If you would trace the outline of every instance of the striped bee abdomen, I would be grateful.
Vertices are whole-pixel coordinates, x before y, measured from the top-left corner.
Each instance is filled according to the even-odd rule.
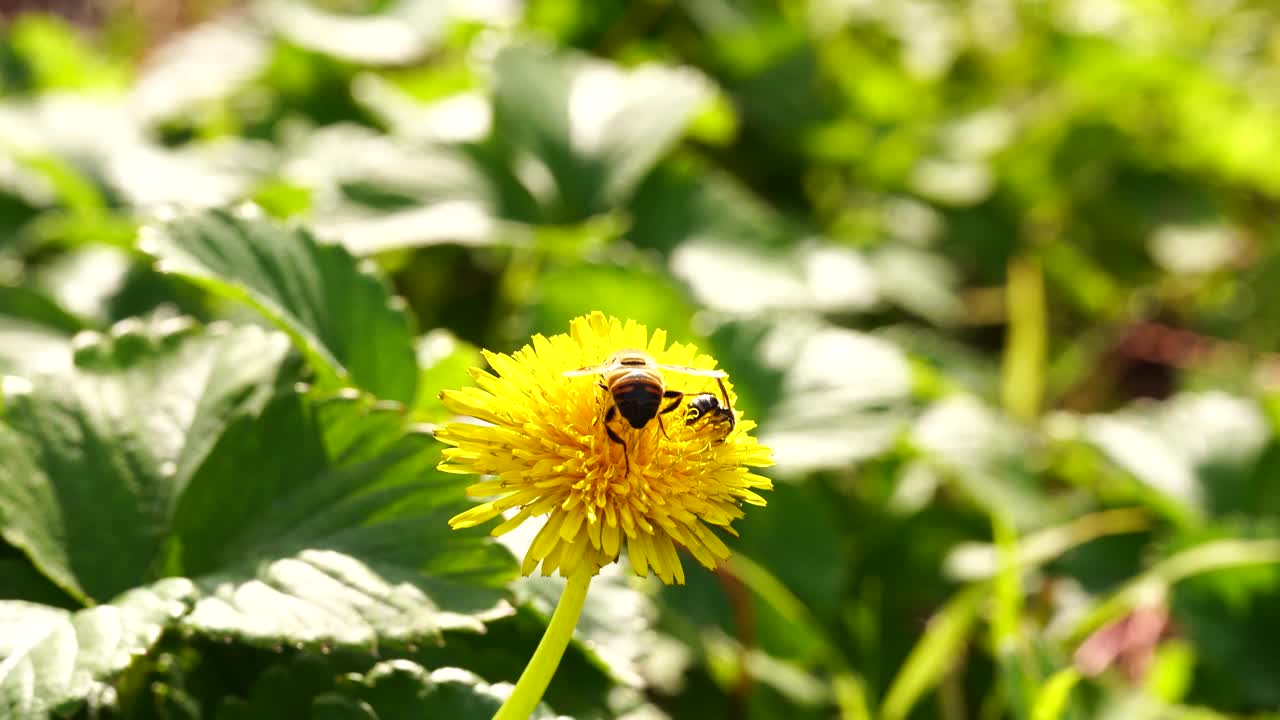
[[[656,416],[662,399],[663,387],[647,378],[625,379],[611,388],[618,411],[633,428],[642,428]]]

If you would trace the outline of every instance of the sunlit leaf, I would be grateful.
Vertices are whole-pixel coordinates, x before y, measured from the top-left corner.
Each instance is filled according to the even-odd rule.
[[[390,641],[414,642],[435,636],[443,629],[481,630],[479,619],[499,617],[509,611],[498,588],[515,569],[509,553],[482,535],[458,535],[450,530],[447,520],[466,506],[463,478],[437,473],[438,447],[423,431],[405,431],[403,414],[355,397],[310,401],[301,396],[283,396],[271,404],[261,416],[241,420],[229,428],[190,483],[175,512],[174,533],[180,552],[175,563],[198,584],[204,594],[183,624],[201,632],[269,645],[281,642],[372,647]]]
[[[359,126],[338,124],[310,133],[290,145],[281,173],[288,182],[309,189],[314,228],[320,237],[340,242],[358,256],[441,243],[479,245],[520,240],[522,233],[517,224],[503,222],[498,216],[498,202],[492,182],[470,158],[455,149],[426,142],[378,134]]]
[[[488,99],[475,91],[456,87],[452,94],[424,103],[380,75],[366,74],[354,79],[352,91],[356,99],[381,118],[391,127],[394,135],[430,142],[478,142],[488,135],[492,124],[492,110]],[[454,77],[446,71],[438,71],[446,78]],[[459,75],[466,77],[460,70]]]
[[[369,713],[368,717],[384,720],[413,717],[445,717],[463,720],[487,720],[494,715],[509,692],[487,684],[473,673],[457,668],[442,668],[430,672],[409,660],[381,662],[365,674],[352,674],[345,677],[334,695],[318,699],[318,705],[344,705],[351,702]],[[531,718],[550,720],[558,716],[543,704],[536,709]],[[348,717],[344,715],[331,715],[335,717]]]
[[[70,366],[72,353],[70,340],[73,333],[82,327],[80,321],[54,302],[39,293],[23,288],[0,287],[0,374],[26,375],[64,370]]]
[[[773,311],[866,312],[878,305],[880,294],[876,276],[862,255],[852,250],[814,244],[786,250],[768,250],[727,242],[689,241],[676,248],[671,259],[672,271],[689,285],[700,302],[707,307],[738,314],[756,314]]]
[[[1223,512],[1247,506],[1252,493],[1248,487],[1253,466],[1270,436],[1270,430],[1260,408],[1252,401],[1219,392],[1180,395],[1161,405],[1133,408],[1116,414],[1092,416],[1085,420],[1084,435],[1113,462],[1151,488],[1196,513],[1207,511]]]
[[[347,61],[375,65],[395,65],[408,63],[423,56],[432,46],[443,29],[445,18],[445,4],[426,0],[394,0],[381,12],[369,14],[346,14],[328,11],[316,5],[298,0],[268,0],[257,5],[257,15],[267,25],[299,46]]]
[[[39,15],[32,13],[16,19],[4,29],[0,41],[11,48],[26,66],[32,88],[37,90],[104,89],[117,89],[127,82],[129,74],[123,63],[114,62],[91,46],[70,22],[52,15]]]
[[[414,408],[415,414],[425,419],[439,421],[447,418],[450,414],[439,401],[439,391],[465,385],[470,381],[469,367],[483,367],[484,361],[478,348],[455,337],[445,329],[435,329],[417,339],[417,357],[419,365],[422,369],[419,384],[417,401]]]
[[[232,17],[204,25],[171,39],[150,56],[131,92],[132,100],[137,112],[150,122],[178,119],[185,113],[199,113],[215,102],[223,101],[265,70],[269,55],[268,38],[246,18]]]
[[[148,588],[130,591],[112,602],[76,612],[20,601],[0,601],[0,713],[16,720],[39,720],[74,709],[85,698],[108,692],[106,683],[153,645],[167,625],[184,610],[194,590],[188,581],[174,578]]]
[[[608,209],[625,199],[663,153],[677,140],[699,105],[710,97],[704,78],[694,70],[648,65],[629,70],[582,56],[558,53],[532,45],[514,45],[503,49],[494,60],[495,88],[494,92],[495,134],[530,158],[513,158],[528,168],[514,167],[531,191],[542,199],[558,222],[578,220]],[[549,188],[531,172],[536,170],[550,182]]]
[[[130,267],[130,259],[122,249],[106,246],[88,246],[63,254],[43,268],[34,278],[34,283],[63,308],[81,319],[71,318],[72,323],[61,323],[68,329],[79,330],[85,320],[99,327],[109,323],[109,300],[124,287]]]
[[[883,249],[867,257],[874,271],[880,293],[886,300],[934,323],[945,326],[955,321],[962,311],[955,293],[956,278],[953,270],[941,256],[900,245]]]
[[[369,268],[362,266],[344,247],[318,242],[306,229],[284,226],[267,218],[216,211],[186,215],[161,225],[151,226],[141,242],[142,248],[160,261],[159,269],[187,277],[216,293],[248,304],[288,333],[310,361],[313,369],[325,383],[352,383],[381,397],[408,403],[415,398],[417,371],[412,345],[411,321],[401,304],[394,300],[386,283]]]
[[[642,318],[652,327],[663,327],[675,339],[687,341],[696,340],[690,321],[692,306],[676,284],[664,274],[634,265],[629,267],[615,264],[592,264],[582,263],[548,271],[537,277],[529,277],[531,298],[531,330],[550,335],[563,330],[572,318],[596,310],[622,317]]]
[[[1031,457],[1031,437],[993,409],[985,406],[972,397],[960,395],[948,398],[935,403],[918,418],[911,432],[912,443],[922,452],[929,463],[955,482],[959,488],[990,513],[998,513],[1008,518],[1019,528],[1040,527],[1061,516],[1062,511],[1045,503],[1037,488]]]
[[[287,342],[283,336],[253,328],[215,328],[203,334],[181,321],[149,329],[136,321],[116,326],[110,337],[86,340],[76,353],[76,368],[34,379],[23,387],[6,384],[5,411],[0,431],[0,535],[25,552],[45,575],[77,598],[103,601],[148,579],[161,558],[169,521],[182,490],[228,423],[236,416],[262,407],[283,371]]]
[[[782,399],[763,419],[762,441],[773,447],[779,473],[793,474],[820,468],[845,466],[887,451],[907,428],[911,415],[912,372],[906,356],[897,346],[870,336],[816,322],[777,323],[758,349],[765,364],[782,370]]]

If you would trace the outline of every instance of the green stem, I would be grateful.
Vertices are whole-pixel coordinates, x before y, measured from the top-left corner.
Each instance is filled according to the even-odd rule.
[[[572,637],[575,626],[583,608],[589,584],[597,571],[593,563],[583,562],[568,581],[543,637],[510,696],[496,714],[492,720],[526,720],[530,717],[549,684]]]
[[[1002,373],[1002,400],[1007,413],[1020,420],[1030,422],[1038,416],[1043,393],[1044,375],[1048,341],[1047,318],[1043,278],[1039,261],[1035,256],[1029,254],[1011,260],[1008,267],[1006,301],[1009,324]]]

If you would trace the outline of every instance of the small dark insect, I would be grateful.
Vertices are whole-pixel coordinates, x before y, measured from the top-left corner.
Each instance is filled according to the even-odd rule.
[[[686,417],[686,425],[692,425],[704,420],[714,423],[727,423],[726,436],[733,430],[736,424],[736,417],[728,398],[727,392],[722,381],[717,379],[723,401],[713,393],[701,393],[690,402]]]
[[[606,431],[609,439],[623,447],[626,470],[629,475],[629,459],[625,442],[609,424],[621,415],[633,429],[644,428],[650,420],[658,417],[661,430],[666,434],[661,417],[675,410],[684,398],[684,392],[666,389],[662,370],[697,376],[720,378],[726,377],[726,372],[719,370],[705,370],[688,367],[659,364],[648,353],[635,349],[624,349],[615,353],[603,364],[563,372],[564,376],[600,375],[602,379],[598,386],[610,393],[614,403],[605,415]],[[662,400],[672,400],[663,407]]]

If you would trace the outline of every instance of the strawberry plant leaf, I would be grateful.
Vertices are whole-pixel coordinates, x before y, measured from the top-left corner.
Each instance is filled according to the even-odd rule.
[[[52,370],[69,366],[71,357],[70,340],[72,334],[84,327],[80,322],[50,299],[30,289],[17,287],[0,287],[0,371],[23,375],[42,370]]]
[[[277,399],[258,417],[241,419],[228,430],[189,486],[175,517],[176,545],[181,548],[178,566],[207,592],[184,623],[194,630],[260,644],[299,643],[370,647],[385,641],[413,642],[434,637],[443,629],[482,630],[481,621],[509,613],[500,586],[515,574],[510,553],[483,535],[452,533],[446,520],[466,507],[465,480],[437,472],[438,446],[424,431],[403,431],[404,413],[359,395],[318,399],[289,394]]]
[[[511,613],[501,588],[516,572],[509,552],[482,534],[452,534],[446,520],[467,506],[464,479],[438,473],[439,447],[424,430],[405,429],[405,408],[351,391],[319,398],[278,386],[290,377],[285,336],[261,328],[217,326],[205,331],[186,322],[172,321],[151,326],[127,322],[79,347],[72,371],[38,379],[9,394],[0,428],[0,523],[6,541],[30,558],[34,567],[75,599],[88,604],[128,592],[164,592],[180,583],[186,607],[135,628],[130,616],[103,630],[100,641],[78,629],[80,614],[27,602],[3,602],[12,623],[47,629],[22,645],[0,646],[0,685],[11,683],[4,701],[24,713],[90,696],[98,679],[120,670],[166,626],[274,647],[285,644],[376,648],[385,643],[412,644],[447,630],[479,632],[483,621]],[[85,652],[109,640],[129,645],[106,660]],[[57,673],[40,671],[38,663],[57,663]],[[83,622],[102,623],[93,613]]]
[[[5,414],[0,423],[0,536],[27,554],[42,573],[81,602],[106,600],[149,579],[160,556],[173,508],[191,472],[199,465],[230,418],[263,405],[281,371],[289,348],[284,336],[259,329],[218,327],[201,334],[190,323],[172,322],[149,327],[137,322],[117,324],[110,336],[87,340],[76,353],[76,366],[61,374],[38,377],[31,383],[6,383]]]
[[[170,619],[184,611],[194,589],[188,580],[174,578],[124,594],[111,603],[75,612],[25,601],[0,601],[0,716],[21,720],[51,717],[54,712],[73,708],[82,700],[105,688],[101,683],[128,667],[135,656],[146,651],[154,644]]]
[[[331,717],[369,717],[381,720],[410,717],[444,717],[460,720],[486,720],[496,713],[507,694],[496,689],[468,670],[450,667],[429,671],[408,659],[380,662],[364,674],[349,674],[340,679],[338,691],[317,698],[317,709],[324,707],[333,712]],[[543,704],[530,717],[538,719],[556,718],[555,714]],[[359,707],[369,715],[352,714],[347,708]]]
[[[696,109],[710,97],[709,84],[697,71],[651,64],[627,70],[606,62],[569,54],[558,54],[534,45],[514,45],[503,49],[495,59],[494,119],[497,136],[542,160],[555,183],[558,221],[581,220],[626,200],[661,156],[678,140]],[[660,103],[662,112],[650,111]]]
[[[325,385],[352,384],[379,397],[410,404],[414,400],[417,376],[411,319],[385,283],[341,245],[321,243],[308,231],[247,212],[215,210],[184,215],[167,223],[146,228],[139,247],[159,260],[158,269],[183,276],[216,294],[248,304],[291,336]]]

